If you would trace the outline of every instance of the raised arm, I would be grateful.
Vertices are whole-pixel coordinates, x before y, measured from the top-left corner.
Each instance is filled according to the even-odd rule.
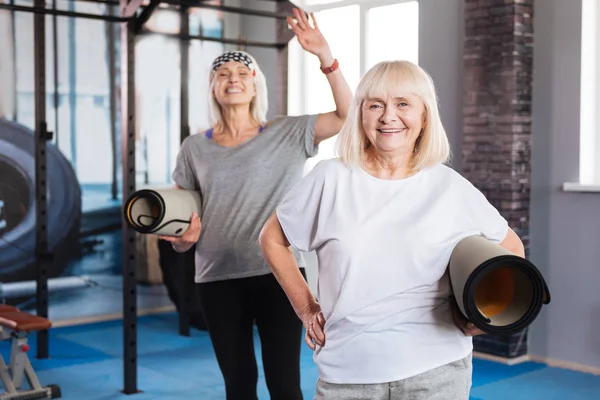
[[[334,111],[320,114],[317,119],[315,131],[315,144],[319,144],[320,142],[337,134],[340,130],[347,116],[353,95],[351,90],[338,64],[333,56],[326,40],[319,28],[317,22],[313,13],[310,14],[314,26],[311,26],[305,13],[295,8],[293,11],[295,21],[288,17],[288,22],[298,39],[299,44],[307,51],[318,57],[322,68],[326,69],[330,68],[334,70],[325,74],[331,88],[336,108]]]

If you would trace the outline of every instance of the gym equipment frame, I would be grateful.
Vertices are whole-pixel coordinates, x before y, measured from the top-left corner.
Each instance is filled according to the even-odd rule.
[[[48,129],[46,117],[46,15],[71,17],[98,20],[119,24],[121,29],[121,133],[122,202],[136,191],[135,164],[135,39],[137,35],[156,34],[178,38],[180,42],[181,58],[180,78],[181,84],[180,141],[190,135],[189,120],[189,96],[187,83],[189,79],[189,44],[191,40],[211,41],[242,46],[273,48],[277,50],[280,69],[278,76],[279,85],[287,88],[287,46],[293,35],[287,27],[286,18],[294,6],[287,0],[268,0],[277,3],[278,13],[239,7],[206,4],[201,0],[69,0],[73,2],[90,2],[108,5],[106,15],[77,12],[57,9],[56,0],[52,0],[52,7],[46,7],[46,0],[34,0],[34,6],[21,6],[10,0],[8,4],[0,4],[0,9],[34,14],[35,140],[36,255],[37,265],[36,292],[36,308],[37,316],[48,319],[48,281],[47,272],[53,261],[53,255],[48,250],[46,178],[46,144],[54,135]],[[123,394],[139,393],[137,382],[137,291],[135,273],[136,258],[135,249],[135,232],[122,217],[123,253],[122,265],[123,325]],[[270,43],[240,39],[207,37],[200,35],[190,35],[188,12],[192,8],[204,8],[224,12],[278,19],[277,43]],[[167,34],[145,30],[144,25],[161,3],[179,9],[181,17],[180,34]],[[47,358],[49,354],[49,343],[48,326],[35,329],[37,336],[37,358]],[[111,51],[110,96],[111,122],[113,133],[116,120],[114,58]],[[189,316],[184,306],[179,312],[179,331],[181,335],[189,336],[190,325]],[[279,114],[287,112],[286,89],[279,93],[277,101]],[[113,198],[117,197],[116,161],[113,161]],[[113,160],[116,160],[117,146],[113,140]],[[56,49],[56,24],[54,24],[53,40]],[[55,77],[57,72],[55,52]]]

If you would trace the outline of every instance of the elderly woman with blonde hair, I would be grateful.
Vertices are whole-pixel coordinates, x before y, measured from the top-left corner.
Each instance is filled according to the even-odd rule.
[[[507,222],[476,188],[446,164],[450,153],[448,140],[439,115],[435,87],[430,77],[423,69],[407,61],[380,62],[366,73],[359,85],[347,119],[338,137],[338,158],[322,161],[288,193],[261,231],[260,241],[263,254],[306,329],[306,342],[314,351],[314,359],[319,371],[316,399],[440,399],[465,400],[469,398],[472,370],[472,335],[481,333],[460,315],[452,298],[447,267],[453,247],[460,239],[473,234],[480,234],[524,257],[523,245]],[[315,299],[298,269],[289,246],[304,251],[316,251],[318,258],[318,291]]]
[[[271,400],[298,400],[303,398],[300,382],[300,355],[303,327],[264,259],[259,244],[260,230],[288,190],[302,177],[306,160],[316,155],[320,142],[337,134],[343,125],[352,99],[352,93],[312,14],[312,26],[304,13],[296,8],[288,21],[303,49],[318,57],[322,71],[330,86],[337,109],[319,114],[267,118],[268,105],[266,79],[254,57],[243,51],[225,52],[212,62],[209,96],[211,127],[204,132],[186,138],[181,147],[172,179],[180,189],[200,191],[203,201],[201,214],[193,217],[189,229],[180,237],[165,237],[177,252],[186,252],[195,245],[195,281],[201,309],[224,381],[226,400],[257,400],[258,369],[254,345],[254,325],[260,338],[265,379]],[[296,251],[295,256],[303,275],[304,265],[301,254]]]

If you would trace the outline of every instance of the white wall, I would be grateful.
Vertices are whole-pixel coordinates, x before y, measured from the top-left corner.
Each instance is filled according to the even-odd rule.
[[[532,327],[530,342],[531,353],[545,357],[573,362],[600,368],[600,262],[600,193],[564,193],[560,188],[564,182],[577,182],[579,173],[579,135],[581,48],[581,0],[536,0],[534,13],[533,146],[531,220],[531,258],[546,276],[552,296],[552,301]]]
[[[451,145],[453,155],[451,166],[460,172],[461,159],[462,119],[463,42],[464,38],[463,0],[419,0],[419,65],[425,69],[432,77],[438,91],[441,118],[447,132]]]
[[[530,258],[540,269],[546,278],[552,294],[552,303],[545,308],[531,327],[528,340],[529,353],[535,356],[600,368],[600,242],[600,193],[567,193],[560,190],[564,182],[577,182],[579,173],[579,141],[581,45],[581,0],[536,0],[534,4],[534,50],[531,203],[530,214]],[[460,170],[462,126],[462,46],[464,37],[463,2],[459,0],[420,0],[420,64],[432,74],[439,92],[442,118],[448,132],[455,155],[454,167]]]

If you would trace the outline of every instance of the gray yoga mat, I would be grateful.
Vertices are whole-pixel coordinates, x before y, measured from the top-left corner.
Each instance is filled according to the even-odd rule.
[[[449,274],[453,292],[459,308],[465,317],[486,334],[511,334],[522,330],[527,327],[536,319],[544,305],[550,303],[550,295],[546,282],[537,267],[528,260],[518,256],[481,236],[470,236],[461,240],[453,250],[449,264]]]
[[[181,236],[189,226],[193,211],[201,216],[202,200],[199,192],[195,191],[172,189],[144,189],[136,192],[129,197],[124,205],[124,214],[126,222],[136,231],[143,234],[153,234],[169,236]]]

